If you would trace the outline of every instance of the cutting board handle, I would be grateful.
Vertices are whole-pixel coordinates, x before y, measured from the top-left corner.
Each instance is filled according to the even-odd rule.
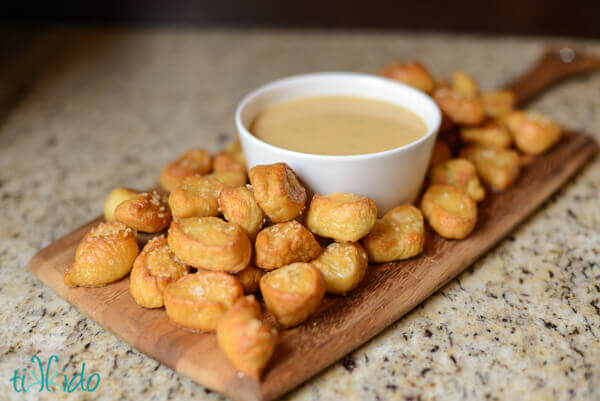
[[[594,71],[600,69],[600,58],[574,49],[567,46],[555,47],[546,51],[535,65],[527,72],[515,81],[505,87],[514,91],[516,96],[516,102],[518,106],[522,106],[549,88],[561,81],[574,76]]]

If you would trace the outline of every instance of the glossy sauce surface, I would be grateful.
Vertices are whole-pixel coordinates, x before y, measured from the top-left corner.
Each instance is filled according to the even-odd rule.
[[[351,96],[320,96],[295,99],[273,105],[259,113],[250,126],[250,131],[253,135],[270,144],[286,149],[304,153],[327,155],[352,155],[374,153],[394,149],[416,141],[427,133],[427,128],[422,119],[409,110],[397,105],[381,101]]]

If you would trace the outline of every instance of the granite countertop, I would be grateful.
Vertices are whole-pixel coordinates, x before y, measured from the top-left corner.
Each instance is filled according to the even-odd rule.
[[[484,89],[497,87],[524,70],[537,58],[549,39],[493,38],[439,34],[272,31],[116,30],[107,31],[55,29],[6,37],[0,45],[0,255],[0,398],[12,400],[64,399],[73,400],[94,399],[103,400],[222,399],[217,395],[141,354],[77,312],[25,269],[30,258],[41,248],[99,214],[105,197],[113,186],[149,187],[155,183],[161,166],[184,149],[202,145],[213,152],[233,137],[233,110],[242,96],[257,85],[290,74],[326,70],[348,70],[375,73],[382,64],[393,59],[420,59],[438,75],[449,75],[457,66],[476,75]],[[512,234],[452,283],[364,346],[284,398],[291,400],[553,400],[600,400],[600,160],[597,156],[569,183]],[[600,141],[600,73],[559,85],[529,107],[550,114],[567,126],[588,131]],[[10,382],[15,369],[24,369],[35,354],[45,362],[54,354],[70,376],[86,365],[86,376],[99,372],[102,381],[95,392],[15,393]],[[600,41],[574,41],[578,46],[600,54]]]

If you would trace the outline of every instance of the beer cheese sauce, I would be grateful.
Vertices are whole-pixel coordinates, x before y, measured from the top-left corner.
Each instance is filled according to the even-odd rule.
[[[416,141],[427,133],[427,128],[422,119],[412,112],[400,106],[377,100],[348,96],[320,96],[295,99],[270,106],[257,115],[250,127],[250,132],[259,139],[278,147],[298,152],[323,155],[356,155],[380,152],[400,147]]]

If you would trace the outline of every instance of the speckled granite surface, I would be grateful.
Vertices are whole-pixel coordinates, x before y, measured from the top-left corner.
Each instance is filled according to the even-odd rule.
[[[188,31],[55,31],[28,38],[0,62],[0,260],[0,399],[105,400],[218,399],[222,398],[139,353],[87,319],[39,282],[25,267],[36,251],[100,213],[105,194],[116,185],[145,188],[155,183],[160,166],[183,149],[200,144],[214,151],[233,134],[233,110],[240,98],[253,87],[284,75],[321,70],[348,70],[374,72],[389,59],[421,59],[437,74],[448,74],[457,66],[477,75],[485,89],[495,87],[523,71],[537,57],[547,40],[414,34]],[[286,397],[290,400],[517,400],[600,400],[600,160],[597,156],[582,172],[496,248],[438,294],[364,346]],[[530,107],[554,115],[562,123],[600,135],[600,73],[557,86]],[[15,369],[24,369],[34,354],[46,362],[53,353],[61,359],[57,364],[71,376],[86,362],[86,376],[98,372],[102,380],[96,392],[50,393],[15,393],[9,381]],[[577,42],[579,46],[600,53],[600,42]]]

